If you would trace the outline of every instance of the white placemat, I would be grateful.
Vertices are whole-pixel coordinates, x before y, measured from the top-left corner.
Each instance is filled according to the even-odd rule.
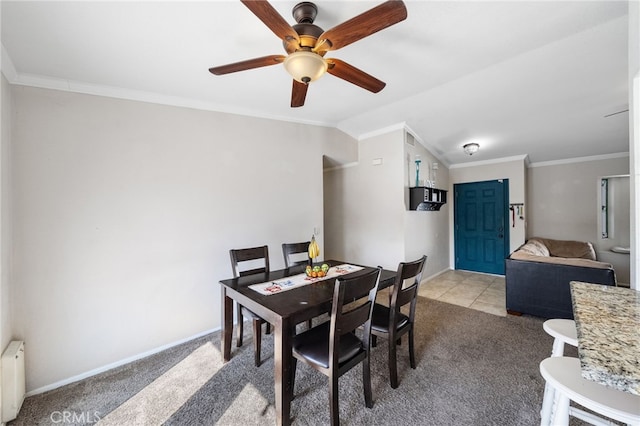
[[[269,295],[277,293],[321,281],[338,277],[339,276],[365,269],[363,267],[347,264],[330,267],[330,268],[326,276],[318,278],[313,278],[309,277],[304,273],[287,277],[281,279],[249,286],[253,290],[264,295]]]

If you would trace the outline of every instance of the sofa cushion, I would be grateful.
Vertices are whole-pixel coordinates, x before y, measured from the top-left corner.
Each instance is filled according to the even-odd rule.
[[[611,264],[594,260],[581,258],[567,258],[548,256],[541,256],[533,255],[519,250],[511,254],[510,258],[512,259],[536,262],[566,265],[602,269],[613,269]]]
[[[535,241],[545,246],[551,256],[566,258],[577,258],[582,259],[597,260],[595,251],[592,244],[588,242],[565,240],[559,240],[536,237],[529,240],[526,244]]]

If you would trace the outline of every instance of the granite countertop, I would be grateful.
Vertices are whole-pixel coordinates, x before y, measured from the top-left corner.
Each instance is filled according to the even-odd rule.
[[[640,292],[631,289],[572,281],[571,286],[573,308],[578,334],[578,349],[583,378],[640,396]]]

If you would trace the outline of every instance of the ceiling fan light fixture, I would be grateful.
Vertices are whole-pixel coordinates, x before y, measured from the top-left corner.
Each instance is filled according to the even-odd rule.
[[[480,147],[478,143],[468,143],[462,146],[466,154],[471,155],[472,155],[478,151]]]
[[[328,66],[325,60],[319,55],[315,53],[307,51],[297,51],[289,55],[284,59],[283,63],[286,70],[296,81],[307,84],[320,78],[327,70]]]

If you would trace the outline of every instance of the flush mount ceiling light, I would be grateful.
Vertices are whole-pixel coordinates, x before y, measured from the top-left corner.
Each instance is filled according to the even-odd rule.
[[[328,65],[324,59],[318,54],[308,51],[297,51],[287,56],[284,60],[284,66],[287,72],[297,81],[301,83],[307,84],[318,79],[327,71]]]
[[[480,146],[476,143],[468,143],[463,146],[464,151],[469,155],[472,155],[478,151]]]

